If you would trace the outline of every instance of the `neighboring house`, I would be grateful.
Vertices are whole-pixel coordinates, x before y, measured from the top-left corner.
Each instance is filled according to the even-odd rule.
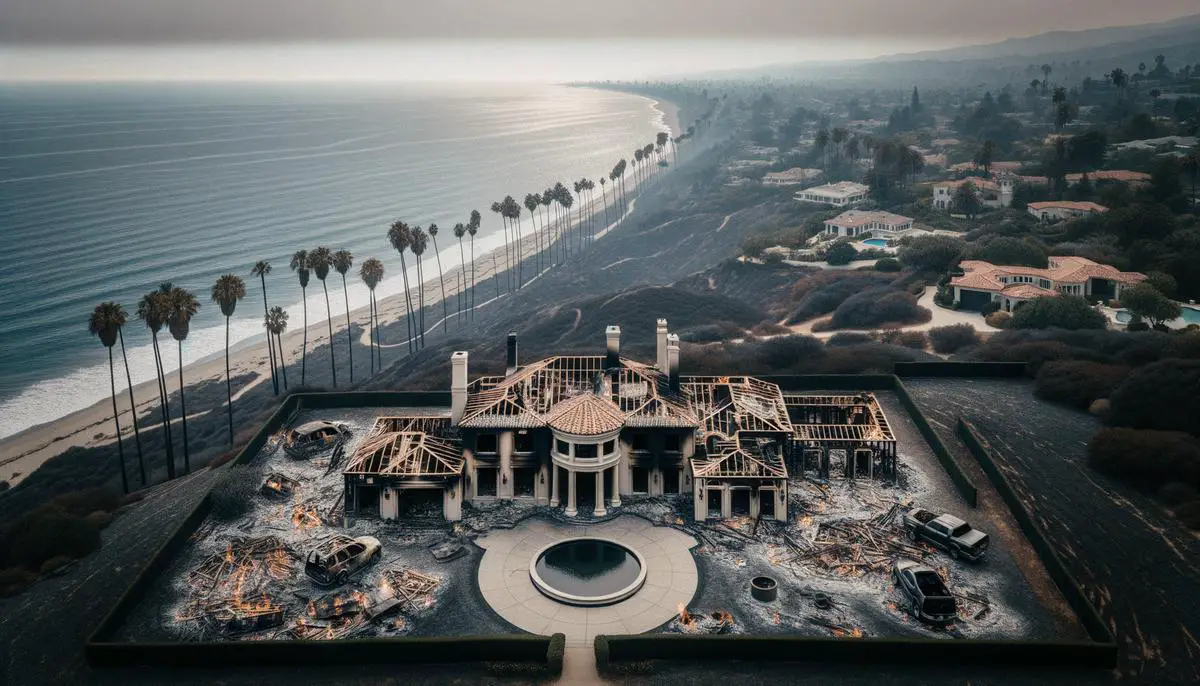
[[[911,229],[913,225],[913,219],[899,215],[880,211],[869,211],[849,210],[830,220],[826,220],[824,233],[829,236],[864,238],[894,238],[902,232]]]
[[[1085,258],[1072,256],[1050,257],[1047,269],[1019,266],[999,266],[983,261],[965,260],[958,266],[964,273],[951,279],[950,284],[954,292],[954,300],[964,309],[980,310],[987,302],[996,301],[1004,311],[1011,311],[1018,305],[1031,299],[1062,294],[1081,296],[1098,296],[1106,299],[1119,298],[1122,290],[1147,278],[1143,273],[1123,272],[1111,266],[1099,264]]]
[[[827,204],[840,207],[853,205],[866,200],[870,190],[868,186],[853,182],[843,181],[838,183],[824,185],[806,189],[796,193],[795,199],[800,201]]]
[[[1148,183],[1151,179],[1151,175],[1147,173],[1125,170],[1101,170],[1083,174],[1079,173],[1067,174],[1065,178],[1069,185],[1077,185],[1086,174],[1091,183],[1104,182],[1117,182],[1135,185],[1142,185]]]
[[[817,180],[823,175],[822,170],[796,167],[784,171],[767,173],[762,180],[763,185],[779,186],[794,185],[798,185]]]
[[[345,513],[349,516],[394,519],[403,516],[404,501],[438,506],[446,520],[461,520],[463,504],[518,499],[552,508],[566,517],[601,517],[630,497],[683,495],[692,498],[695,518],[763,517],[788,522],[788,482],[818,476],[823,479],[896,478],[897,445],[879,401],[870,393],[819,395],[782,390],[778,385],[747,376],[680,376],[678,336],[668,334],[667,321],[659,319],[655,333],[657,360],[647,364],[620,356],[620,328],[611,325],[605,332],[606,354],[556,356],[525,364],[518,362],[516,333],[508,335],[506,373],[469,380],[467,351],[452,353],[449,407],[430,396],[430,404],[396,410],[381,408],[372,430],[359,441],[343,472]]]
[[[1012,183],[1011,179],[990,180],[979,177],[970,177],[962,179],[933,184],[933,206],[938,209],[952,210],[955,194],[960,187],[968,183],[973,185],[980,200],[984,207],[993,208],[1007,207],[1011,205],[1012,199]]]
[[[997,161],[991,163],[989,167],[989,172],[993,173],[1008,172],[1018,172],[1025,164],[1019,161]],[[982,171],[982,166],[971,161],[952,165],[951,170],[956,172],[969,171]]]
[[[1107,212],[1108,208],[1090,201],[1048,201],[1029,203],[1027,207],[1029,214],[1043,221],[1057,221]]]
[[[771,166],[776,161],[768,159],[739,159],[728,163],[727,168],[731,170],[741,170],[767,166]]]
[[[944,168],[948,166],[948,159],[946,155],[941,153],[937,154],[927,154],[923,155],[923,160],[926,166],[935,166]]]
[[[1138,140],[1118,143],[1113,146],[1117,151],[1137,150],[1146,151],[1153,151],[1162,150],[1182,152],[1186,152],[1195,147],[1200,139],[1196,137],[1182,136],[1168,136],[1159,138]]]
[[[944,149],[954,147],[960,145],[962,141],[955,138],[939,138],[931,141],[931,145],[935,148]]]

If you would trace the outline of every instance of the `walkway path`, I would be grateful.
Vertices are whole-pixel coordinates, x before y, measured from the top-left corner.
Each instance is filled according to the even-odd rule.
[[[936,287],[926,287],[917,304],[930,311],[932,316],[928,322],[895,327],[904,331],[927,331],[933,328],[962,324],[966,324],[974,328],[977,332],[989,334],[1001,331],[985,323],[983,316],[976,312],[948,310],[933,303],[933,298],[936,293]],[[828,338],[838,333],[868,333],[878,330],[878,327],[871,329],[840,329],[832,331],[813,332],[812,328],[817,322],[829,319],[828,315],[823,315],[791,326],[780,322],[794,333],[813,336],[820,339]]]

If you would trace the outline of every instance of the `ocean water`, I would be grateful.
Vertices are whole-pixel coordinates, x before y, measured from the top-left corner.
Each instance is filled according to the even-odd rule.
[[[632,95],[546,85],[464,87],[369,86],[155,85],[0,86],[0,231],[8,258],[0,274],[0,438],[60,417],[108,397],[106,349],[87,332],[87,319],[95,304],[110,299],[124,304],[132,319],[124,331],[134,383],[154,378],[148,331],[133,315],[138,298],[165,279],[195,291],[202,304],[184,348],[184,365],[221,352],[224,344],[223,318],[208,293],[219,274],[233,271],[247,280],[247,297],[238,304],[231,331],[232,342],[262,335],[262,294],[248,270],[260,258],[272,262],[268,299],[289,309],[291,328],[301,326],[301,290],[287,263],[294,250],[322,245],[351,250],[357,263],[348,278],[351,308],[367,303],[367,290],[357,278],[357,265],[371,255],[384,261],[388,276],[378,290],[381,297],[400,292],[400,262],[384,235],[392,219],[443,227],[438,242],[443,266],[458,264],[458,247],[450,228],[479,208],[484,220],[476,242],[476,255],[502,243],[501,220],[488,210],[492,202],[583,177],[595,179],[668,126],[653,101]],[[308,291],[309,325],[324,320],[324,298],[315,276]],[[336,322],[343,303],[341,278],[334,271],[328,282]],[[434,266],[432,243],[426,255],[427,279]],[[173,342],[166,366],[176,366]]]

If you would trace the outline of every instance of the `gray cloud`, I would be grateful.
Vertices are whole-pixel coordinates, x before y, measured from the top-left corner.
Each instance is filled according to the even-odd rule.
[[[575,40],[626,38],[714,38],[815,39],[879,37],[889,39],[954,38],[956,42],[995,40],[1059,29],[1079,29],[1160,21],[1197,12],[1196,0],[1141,0],[1135,3],[1110,0],[611,0],[570,4],[553,0],[0,0],[0,44],[150,44],[204,42],[527,40],[532,39]]]

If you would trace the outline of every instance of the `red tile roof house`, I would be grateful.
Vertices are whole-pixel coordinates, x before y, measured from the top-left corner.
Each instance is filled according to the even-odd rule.
[[[1057,201],[1029,203],[1027,207],[1029,214],[1043,221],[1056,221],[1108,212],[1108,208],[1093,202]]]
[[[912,228],[914,219],[887,212],[850,210],[823,222],[825,226],[824,234],[829,237],[884,238],[893,238]]]
[[[1096,263],[1082,257],[1061,256],[1049,258],[1049,266],[1045,269],[1020,266],[998,266],[984,261],[966,260],[958,265],[964,273],[951,279],[955,301],[964,309],[978,310],[991,301],[998,302],[1002,310],[1010,312],[1021,303],[1040,297],[1055,297],[1061,294],[1110,298],[1119,298],[1123,289],[1143,281],[1147,276],[1134,272],[1123,272],[1111,266]]]
[[[1081,182],[1086,175],[1091,183],[1108,182],[1126,183],[1133,185],[1143,185],[1149,183],[1151,175],[1147,173],[1125,170],[1101,170],[1084,174],[1082,173],[1067,174],[1065,178],[1068,184],[1073,186]]]

